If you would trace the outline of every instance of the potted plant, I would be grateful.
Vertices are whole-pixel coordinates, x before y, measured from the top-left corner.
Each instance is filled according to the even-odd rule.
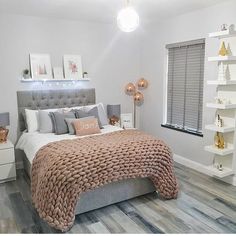
[[[29,79],[30,77],[30,73],[29,69],[24,69],[23,72],[23,78],[25,79]]]

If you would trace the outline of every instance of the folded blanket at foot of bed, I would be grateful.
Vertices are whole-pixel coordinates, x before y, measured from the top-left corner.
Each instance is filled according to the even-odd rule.
[[[33,160],[31,177],[32,201],[39,214],[49,225],[62,231],[68,230],[73,224],[75,216],[75,208],[78,200],[81,193],[88,191],[109,183],[130,178],[149,177],[153,182],[161,197],[168,199],[177,198],[178,188],[173,168],[173,161],[171,152],[168,146],[162,141],[157,139],[152,136],[136,130],[124,130],[111,133],[70,140],[66,140],[50,143],[39,150]]]

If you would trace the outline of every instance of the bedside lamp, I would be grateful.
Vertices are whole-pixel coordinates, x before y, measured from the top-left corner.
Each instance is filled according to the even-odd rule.
[[[9,113],[7,112],[5,113],[0,113],[0,143],[5,143],[7,140],[7,138],[9,130],[5,128],[7,127],[5,126],[9,126],[10,122],[9,117]]]
[[[120,125],[120,120],[121,108],[120,104],[116,105],[107,105],[107,115],[109,120],[109,124],[114,125]]]

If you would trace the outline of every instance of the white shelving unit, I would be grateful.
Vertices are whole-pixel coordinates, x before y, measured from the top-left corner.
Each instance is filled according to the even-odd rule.
[[[219,178],[223,178],[235,175],[236,173],[236,108],[236,89],[234,85],[236,85],[236,80],[232,80],[232,77],[236,76],[235,72],[236,64],[236,56],[231,55],[229,56],[221,56],[209,57],[208,60],[210,62],[218,62],[218,66],[221,61],[225,66],[229,67],[233,65],[232,74],[230,74],[231,78],[230,80],[208,80],[206,84],[211,85],[222,86],[217,89],[217,93],[220,98],[224,98],[230,100],[232,104],[226,104],[207,103],[205,107],[216,109],[218,114],[220,113],[221,117],[223,117],[223,127],[219,127],[214,124],[209,124],[205,126],[205,130],[211,132],[219,132],[224,134],[224,138],[226,143],[226,148],[222,149],[217,148],[214,144],[214,135],[212,138],[212,144],[204,147],[205,151],[209,152],[214,154],[214,164],[207,166],[204,168],[209,175]],[[232,46],[233,50],[235,48],[233,44],[236,36],[236,31],[232,31],[226,30],[227,31],[214,32],[209,34],[209,37],[212,38],[220,39],[222,44],[223,38],[226,44]],[[221,171],[216,168],[218,163],[222,164],[223,169]],[[236,51],[232,53],[236,55]],[[233,86],[230,89],[229,86]]]
[[[226,133],[233,132],[235,131],[235,127],[233,126],[229,126],[219,127],[214,124],[209,124],[211,125],[206,125],[205,128],[207,130],[217,132]]]
[[[68,78],[62,79],[55,79],[57,78],[53,79],[33,79],[29,78],[31,79],[26,79],[22,78],[20,81],[24,83],[40,82],[44,83],[45,82],[70,82],[85,81],[90,81],[90,78],[76,79],[66,79]]]
[[[224,80],[226,81],[222,80],[210,80],[212,81],[207,81],[207,84],[210,85],[236,85],[236,80]]]
[[[232,61],[236,61],[236,56],[217,56],[213,57],[208,57],[208,61],[211,62],[225,62],[229,61],[228,62]]]
[[[225,167],[222,171],[218,171],[214,166],[207,166],[206,169],[209,173],[209,174],[218,178],[223,178],[234,174],[234,171],[232,169]]]
[[[228,105],[224,104],[210,103],[208,103],[205,105],[209,108],[220,109],[236,109],[236,104],[226,104]]]
[[[234,148],[232,144],[227,144],[227,147],[223,149],[220,149],[216,147],[213,145],[205,146],[205,150],[212,153],[222,156],[225,156],[233,153],[234,152]]]
[[[236,36],[236,31],[224,30],[226,31],[221,31],[217,32],[209,33],[209,38],[216,38],[220,39],[234,37]]]

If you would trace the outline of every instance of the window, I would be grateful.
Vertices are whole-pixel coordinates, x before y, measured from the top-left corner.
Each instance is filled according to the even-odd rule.
[[[167,101],[166,122],[165,127],[171,128],[185,132],[191,133],[202,136],[202,119],[203,97],[204,71],[205,49],[205,40],[203,39],[167,45],[168,53],[168,74],[167,97]]]

